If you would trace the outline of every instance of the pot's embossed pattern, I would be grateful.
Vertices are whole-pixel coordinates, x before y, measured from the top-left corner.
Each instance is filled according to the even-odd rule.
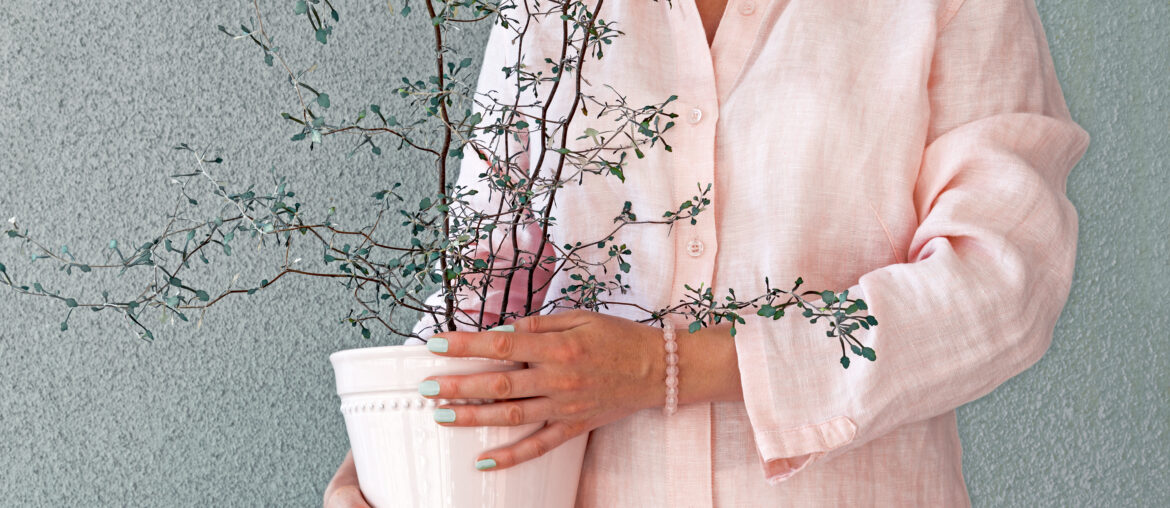
[[[521,364],[491,359],[442,357],[429,352],[424,345],[375,347],[346,350],[331,354],[343,414],[363,494],[374,508],[412,507],[461,508],[572,508],[588,434],[582,434],[539,458],[500,471],[478,471],[473,466],[480,453],[513,443],[539,429],[540,423],[511,427],[444,427],[433,420],[433,410],[441,405],[489,404],[493,399],[427,399],[417,393],[417,386],[426,377],[517,369]]]
[[[341,404],[340,411],[344,414],[348,414],[373,411],[433,409],[443,405],[477,405],[495,402],[495,399],[427,399],[420,396],[414,397],[404,397],[382,398],[371,400],[355,400]]]

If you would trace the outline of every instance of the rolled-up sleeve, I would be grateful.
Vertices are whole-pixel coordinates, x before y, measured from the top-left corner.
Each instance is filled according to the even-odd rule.
[[[793,313],[776,320],[747,315],[735,339],[746,407],[765,477],[771,483],[781,482],[809,466],[865,444],[902,425],[936,416],[980,397],[1038,361],[1050,345],[1055,325],[1068,297],[1073,276],[1078,230],[1078,215],[1066,194],[1066,177],[1088,149],[1089,134],[1069,117],[1034,0],[966,0],[938,33],[929,78],[930,125],[913,194],[918,223],[903,262],[864,273],[848,291],[851,299],[862,295],[878,325],[853,334],[877,352],[877,361],[858,360],[845,370],[826,354],[828,326]]]

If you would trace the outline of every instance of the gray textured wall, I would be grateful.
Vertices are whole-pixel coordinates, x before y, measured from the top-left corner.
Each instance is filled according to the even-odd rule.
[[[345,293],[325,282],[293,279],[279,290],[233,300],[209,315],[200,332],[193,325],[155,326],[161,339],[150,345],[135,339],[114,315],[82,313],[70,319],[71,331],[57,331],[63,308],[41,299],[0,295],[0,505],[314,506],[347,447],[327,354],[362,343],[350,327],[336,324],[349,308]],[[1039,0],[1039,6],[1073,117],[1092,134],[1092,146],[1069,180],[1069,192],[1081,215],[1078,275],[1050,352],[1035,367],[960,411],[965,473],[973,501],[980,506],[1169,505],[1170,397],[1170,320],[1159,297],[1170,282],[1170,253],[1167,248],[1170,141],[1170,5],[1164,0]],[[301,202],[322,209],[337,205],[342,223],[354,222],[371,189],[413,162],[360,154],[349,160],[338,142],[313,152],[287,142],[289,131],[276,116],[295,107],[277,69],[262,67],[260,50],[249,42],[229,40],[214,29],[217,24],[234,26],[249,16],[248,2],[134,2],[127,0],[0,2],[0,220],[14,215],[36,235],[91,258],[112,238],[141,241],[156,233],[175,192],[166,175],[189,169],[190,161],[169,147],[183,141],[220,148],[226,160],[217,177],[263,185],[269,166],[291,176]],[[428,65],[428,40],[378,1],[347,3],[328,49],[310,40],[304,20],[292,17],[292,0],[266,0],[267,25],[296,64],[320,63],[311,80],[331,93],[334,111],[355,111],[368,101],[394,105],[390,92],[400,76],[421,76]],[[238,259],[212,273],[221,281],[238,271],[250,274],[272,266]],[[28,273],[12,241],[0,241],[0,261]],[[36,265],[46,286],[59,289],[70,280]],[[483,29],[461,35],[468,41],[483,41]]]

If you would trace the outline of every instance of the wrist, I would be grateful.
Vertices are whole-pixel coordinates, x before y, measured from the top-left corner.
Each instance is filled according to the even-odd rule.
[[[640,409],[659,409],[663,407],[666,395],[666,386],[665,382],[667,365],[664,346],[663,329],[659,326],[647,325],[646,339],[644,343],[645,347],[641,357],[645,363],[644,372],[647,372],[642,384],[645,388],[643,400]]]
[[[743,396],[734,339],[730,334],[731,323],[722,323],[701,328],[692,334],[685,328],[678,329],[676,334],[679,350],[679,405],[707,402],[730,401],[743,401]]]

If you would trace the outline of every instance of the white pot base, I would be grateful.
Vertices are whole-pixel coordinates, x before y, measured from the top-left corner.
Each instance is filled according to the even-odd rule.
[[[540,457],[499,471],[478,471],[473,464],[482,452],[511,444],[533,433],[541,424],[506,427],[445,427],[434,422],[433,411],[439,404],[471,404],[491,402],[484,400],[438,400],[422,398],[416,388],[425,377],[518,369],[523,365],[490,359],[448,358],[432,354],[423,346],[386,346],[339,351],[330,356],[337,377],[338,391],[363,495],[376,508],[409,507],[462,508],[468,507],[533,508],[573,507],[588,434],[578,436]]]

